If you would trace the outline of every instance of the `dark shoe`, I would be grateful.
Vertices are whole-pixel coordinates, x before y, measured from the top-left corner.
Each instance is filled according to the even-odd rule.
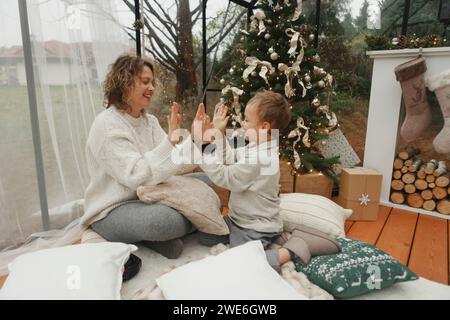
[[[134,277],[139,271],[142,265],[142,260],[134,254],[130,254],[128,261],[125,263],[124,268],[123,277],[122,275],[123,282],[127,281]]]
[[[172,239],[174,240],[162,241],[142,241],[142,244],[147,247],[159,253],[169,259],[174,259],[178,258],[181,254],[183,250],[183,243],[181,239]]]

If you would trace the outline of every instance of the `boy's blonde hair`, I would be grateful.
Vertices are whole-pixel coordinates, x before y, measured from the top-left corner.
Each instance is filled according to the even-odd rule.
[[[247,104],[254,103],[257,105],[257,112],[261,122],[265,121],[270,123],[272,129],[277,129],[281,131],[285,129],[289,124],[291,120],[291,111],[288,102],[285,97],[278,93],[270,91],[263,91],[257,93]]]

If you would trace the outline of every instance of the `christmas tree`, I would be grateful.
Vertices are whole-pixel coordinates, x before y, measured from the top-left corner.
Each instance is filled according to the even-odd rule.
[[[263,0],[258,2],[248,30],[241,30],[242,35],[235,47],[238,53],[236,61],[233,61],[228,74],[223,76],[220,81],[225,87],[222,92],[224,102],[230,106],[231,112],[230,124],[234,128],[239,128],[242,120],[245,105],[256,92],[264,89],[283,94],[289,101],[292,112],[292,120],[287,129],[280,133],[280,158],[289,161],[297,174],[319,170],[337,180],[336,176],[332,169],[333,165],[339,163],[339,157],[325,158],[319,153],[315,145],[325,142],[331,130],[339,126],[335,114],[330,111],[330,101],[333,94],[333,77],[320,66],[320,58],[314,46],[315,36],[315,28],[307,24],[302,12],[302,1],[292,0]]]

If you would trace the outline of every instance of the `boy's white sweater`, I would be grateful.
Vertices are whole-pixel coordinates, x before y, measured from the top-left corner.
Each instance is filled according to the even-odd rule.
[[[225,140],[225,148],[221,148],[222,143],[216,145],[215,155],[206,160],[211,164],[205,164],[199,165],[215,184],[231,191],[229,202],[229,216],[231,220],[241,227],[262,232],[283,232],[283,223],[280,216],[279,180],[280,176],[279,168],[278,143],[273,140],[259,144],[251,143],[233,152],[226,138]]]
[[[174,163],[172,155],[174,148],[154,115],[146,114],[136,119],[112,106],[99,114],[94,121],[90,130],[86,146],[86,159],[90,178],[90,182],[85,192],[84,214],[81,220],[81,227],[86,228],[93,223],[105,217],[111,210],[128,201],[137,199],[136,189],[141,185],[155,185],[174,175],[179,171],[183,169],[182,165]]]

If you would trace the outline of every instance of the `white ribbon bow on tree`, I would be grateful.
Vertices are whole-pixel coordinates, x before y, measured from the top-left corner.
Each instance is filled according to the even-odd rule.
[[[298,20],[301,15],[302,11],[302,1],[304,0],[297,0],[297,5],[295,10],[294,15],[291,21],[295,21]],[[284,4],[286,7],[290,7],[291,6],[290,1],[291,0],[284,0]]]
[[[302,13],[302,1],[304,0],[297,0],[297,6],[295,10],[294,15],[292,19],[292,21],[294,21],[298,20]]]
[[[252,20],[250,25],[251,29],[251,31],[256,31],[254,30],[259,29],[258,35],[259,35],[267,30],[266,29],[264,22],[264,18],[265,20],[266,18],[264,11],[260,9],[258,9],[254,11],[254,15],[251,17],[251,21]]]
[[[285,30],[286,35],[291,38],[290,43],[290,48],[287,53],[291,56],[293,56],[296,52],[298,45],[299,40],[300,42],[301,49],[300,52],[301,57],[300,64],[303,59],[304,53],[304,48],[308,47],[307,46],[307,43],[305,41],[301,36],[299,32],[291,28],[289,28]],[[297,58],[298,62],[299,58]]]
[[[297,62],[292,65],[292,67],[289,67],[285,64],[281,63],[277,66],[280,71],[285,73],[287,80],[285,87],[285,94],[287,98],[290,98],[295,95],[295,89],[293,89],[293,80],[294,76],[297,76],[298,82],[303,89],[302,92],[302,97],[306,96],[307,91],[303,82],[298,75],[298,74],[301,70],[300,65],[301,64]]]
[[[260,77],[264,79],[267,84],[268,84],[267,74],[270,70],[271,73],[275,72],[275,69],[270,62],[265,61],[261,61],[255,57],[247,57],[245,61],[245,63],[249,66],[244,70],[242,78],[247,82],[249,82],[248,76],[256,69],[256,68],[259,64],[261,66],[261,70],[259,74]]]
[[[336,115],[334,112],[330,112],[329,106],[325,105],[317,108],[316,112],[318,115],[325,114],[325,115],[329,121],[328,127],[333,128],[337,126],[338,122]]]
[[[297,76],[298,82],[302,88],[302,98],[306,95],[307,91],[303,82],[297,74],[301,71],[300,64],[302,63],[304,56],[304,48],[306,47],[306,43],[303,39],[298,32],[296,32],[292,29],[287,29],[286,32],[287,36],[292,36],[291,42],[291,47],[288,53],[295,53],[297,48],[298,41],[300,41],[301,47],[300,53],[297,57],[296,62],[289,68],[286,64],[281,63],[278,65],[278,69],[283,72],[284,72],[287,78],[287,82],[285,86],[285,93],[286,97],[290,98],[295,95],[295,91],[293,88],[293,80],[294,76]]]
[[[224,95],[228,93],[230,91],[232,91],[233,97],[233,107],[237,115],[240,114],[241,108],[240,101],[240,97],[244,92],[243,90],[239,89],[236,87],[232,87],[229,85],[227,85],[222,91],[222,95]]]
[[[310,147],[311,145],[309,141],[309,130],[304,124],[304,119],[300,116],[297,120],[297,128],[293,130],[289,133],[288,138],[292,138],[297,137],[293,144],[294,162],[294,168],[299,169],[301,165],[301,160],[299,155],[295,148],[298,142],[302,139],[303,144],[307,147]],[[300,129],[304,129],[305,130],[305,134],[303,136],[303,140],[302,138],[302,134],[300,130]]]

